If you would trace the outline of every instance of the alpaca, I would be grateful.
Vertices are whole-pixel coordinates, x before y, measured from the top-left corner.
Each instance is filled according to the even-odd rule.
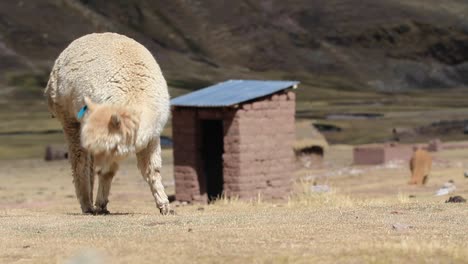
[[[106,214],[111,183],[121,161],[131,154],[136,153],[139,170],[149,185],[157,206],[163,215],[170,213],[168,198],[165,193],[160,174],[161,162],[160,134],[169,116],[169,96],[166,82],[156,61],[146,48],[134,40],[125,36],[113,33],[96,33],[83,36],[74,41],[59,55],[52,69],[45,92],[50,112],[61,122],[69,149],[69,153],[76,195],[80,203],[82,212],[94,214]],[[93,205],[94,171],[96,165],[98,169],[98,188],[95,205]]]
[[[416,149],[414,152],[412,157],[410,161],[410,168],[412,175],[411,179],[408,184],[415,184],[424,185],[427,181],[431,168],[432,164],[432,160],[431,156],[426,150],[420,149]]]

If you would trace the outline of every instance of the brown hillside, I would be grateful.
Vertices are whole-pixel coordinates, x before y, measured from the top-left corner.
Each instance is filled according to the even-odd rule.
[[[339,89],[374,89],[386,91],[401,90],[409,88],[433,88],[462,87],[468,84],[468,22],[464,18],[468,12],[468,5],[465,1],[455,0],[438,1],[434,0],[365,0],[361,1],[347,0],[297,0],[289,1],[269,0],[219,1],[215,0],[199,1],[166,0],[162,1],[136,0],[108,1],[84,0],[53,0],[19,1],[7,0],[0,3],[0,81],[12,84],[11,76],[20,72],[36,71],[40,74],[46,73],[61,50],[75,38],[90,32],[114,31],[129,35],[143,43],[155,54],[172,86],[192,89],[226,78],[251,78],[300,79],[312,86],[332,87]]]

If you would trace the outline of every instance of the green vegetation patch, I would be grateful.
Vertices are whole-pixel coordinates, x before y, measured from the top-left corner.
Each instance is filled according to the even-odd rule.
[[[49,76],[46,72],[8,72],[4,74],[4,78],[6,81],[7,85],[17,87],[15,90],[14,97],[19,99],[30,98],[36,98],[42,94],[43,88],[45,88],[47,84]]]

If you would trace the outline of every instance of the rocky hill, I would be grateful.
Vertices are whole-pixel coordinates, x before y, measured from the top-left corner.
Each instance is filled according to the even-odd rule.
[[[74,39],[87,33],[110,31],[119,32],[133,37],[148,47],[157,58],[171,86],[190,89],[228,78],[299,79],[308,87],[316,87],[352,90],[369,89],[387,91],[398,91],[416,88],[424,89],[435,88],[468,87],[468,3],[463,0],[363,0],[359,1],[351,0],[242,0],[237,1],[201,0],[123,0],[117,1],[79,0],[5,0],[0,2],[0,82],[5,87],[15,87],[42,86],[47,78],[47,73],[58,54]],[[4,92],[19,90],[3,88]]]

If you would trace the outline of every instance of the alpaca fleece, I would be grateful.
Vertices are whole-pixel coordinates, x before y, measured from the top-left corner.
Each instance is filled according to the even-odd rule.
[[[430,154],[425,150],[421,149],[414,150],[414,152],[412,157],[410,161],[410,168],[412,176],[408,184],[414,184],[423,185],[427,182],[429,174],[431,169],[432,163],[432,158]]]

